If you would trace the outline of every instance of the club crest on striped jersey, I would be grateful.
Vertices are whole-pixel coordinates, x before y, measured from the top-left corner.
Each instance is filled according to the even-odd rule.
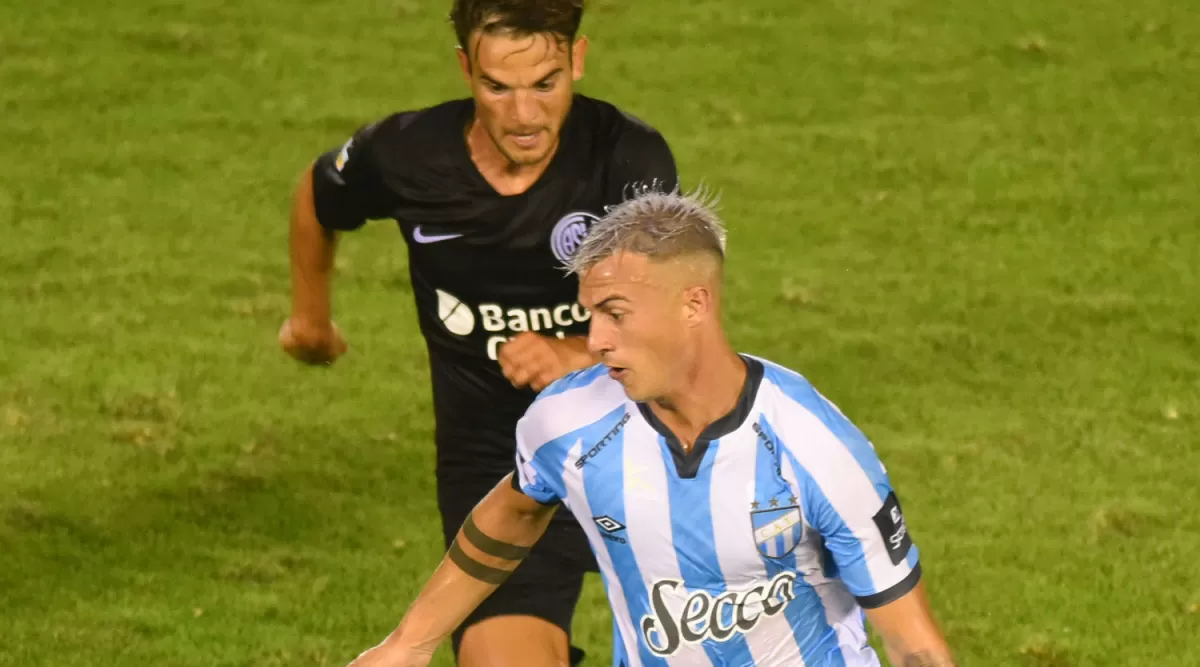
[[[782,500],[775,498],[766,503],[753,502],[750,514],[754,539],[761,553],[770,558],[781,558],[791,553],[801,541],[803,536],[803,517],[795,496],[791,496]]]

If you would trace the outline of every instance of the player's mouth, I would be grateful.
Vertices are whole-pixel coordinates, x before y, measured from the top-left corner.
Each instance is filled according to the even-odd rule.
[[[518,147],[524,149],[531,149],[537,147],[542,135],[542,130],[537,130],[532,132],[521,133],[513,132],[508,134],[511,139]]]
[[[628,372],[628,368],[609,366],[609,376],[613,379],[619,382],[623,381]]]

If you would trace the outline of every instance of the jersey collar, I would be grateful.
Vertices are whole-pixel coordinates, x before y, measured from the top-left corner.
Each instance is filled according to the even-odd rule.
[[[694,478],[698,472],[711,441],[727,436],[741,427],[751,413],[764,372],[761,362],[745,355],[739,355],[747,367],[747,375],[737,402],[732,410],[706,427],[701,433],[690,451],[685,453],[677,437],[653,412],[647,403],[638,402],[637,406],[644,419],[663,437],[671,453],[680,477],[686,479]]]

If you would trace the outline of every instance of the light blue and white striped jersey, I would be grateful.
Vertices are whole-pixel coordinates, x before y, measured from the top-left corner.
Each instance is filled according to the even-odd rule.
[[[743,354],[750,372],[737,408],[707,429],[688,454],[646,406],[632,401],[602,365],[574,373],[546,388],[518,423],[516,488],[542,503],[563,502],[585,529],[598,561],[614,616],[614,666],[857,667],[880,665],[866,638],[863,608],[885,604],[912,590],[920,576],[919,561],[885,470],[868,439],[799,374],[765,360]]]

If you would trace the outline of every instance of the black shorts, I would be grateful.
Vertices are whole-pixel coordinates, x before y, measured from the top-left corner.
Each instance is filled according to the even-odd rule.
[[[585,571],[597,572],[598,568],[584,532],[567,509],[561,506],[543,536],[509,578],[472,613],[452,635],[452,645],[456,657],[465,629],[471,625],[489,618],[508,615],[526,615],[543,619],[563,629],[570,639],[574,612],[581,593]],[[491,484],[472,483],[461,478],[438,480],[438,498],[443,528],[444,545],[448,549],[471,510],[502,479],[502,474]],[[570,662],[574,665],[582,658],[582,651],[572,645]]]

